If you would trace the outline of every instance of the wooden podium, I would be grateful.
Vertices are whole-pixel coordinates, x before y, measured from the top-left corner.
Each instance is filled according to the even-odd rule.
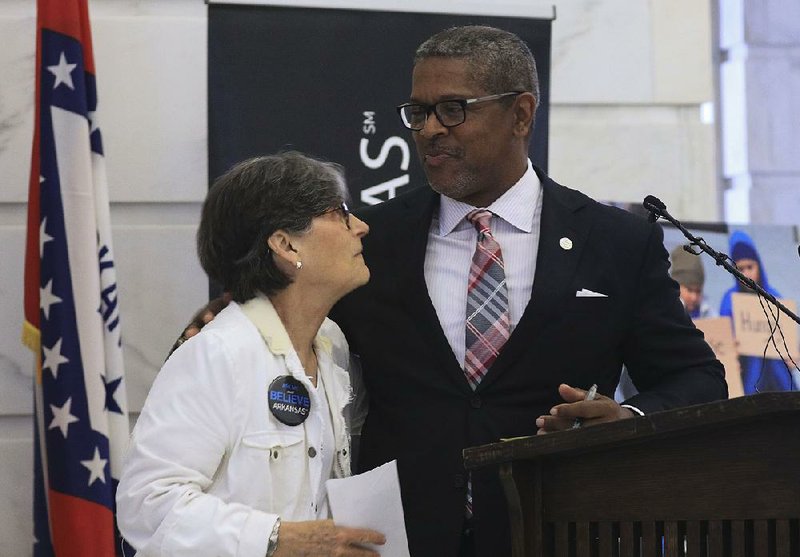
[[[514,557],[628,557],[637,556],[800,557],[800,393],[787,393],[767,393],[668,411],[618,422],[547,435],[521,438],[464,450],[466,469],[498,465],[509,509]]]

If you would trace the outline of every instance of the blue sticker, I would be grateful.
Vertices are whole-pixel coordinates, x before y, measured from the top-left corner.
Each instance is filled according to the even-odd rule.
[[[277,420],[286,425],[294,426],[302,424],[309,417],[311,406],[311,402],[308,391],[302,383],[293,377],[287,375],[278,377],[270,384],[268,392],[268,407]]]

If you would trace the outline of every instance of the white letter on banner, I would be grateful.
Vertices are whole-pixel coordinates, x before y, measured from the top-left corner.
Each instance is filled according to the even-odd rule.
[[[403,171],[408,170],[410,159],[410,151],[407,142],[400,137],[396,136],[392,136],[385,141],[377,158],[373,159],[368,156],[367,149],[369,142],[368,138],[362,138],[360,142],[359,152],[362,163],[367,167],[371,169],[378,169],[385,163],[389,152],[393,147],[397,147],[401,149],[403,157],[400,166]]]
[[[361,201],[369,205],[376,205],[387,199],[393,199],[396,195],[396,190],[409,183],[409,174],[404,175],[365,189],[361,191]],[[388,197],[385,199],[381,199],[376,196],[388,191]]]

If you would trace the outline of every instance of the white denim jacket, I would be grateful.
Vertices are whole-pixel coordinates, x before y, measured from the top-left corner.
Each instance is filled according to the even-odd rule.
[[[326,494],[320,493],[323,482],[321,457],[308,449],[320,447],[323,427],[332,422],[335,446],[332,477],[350,475],[349,435],[343,412],[353,393],[346,370],[348,349],[342,332],[327,318],[314,340],[320,374],[330,410],[326,421],[320,413],[319,393],[312,386],[269,299],[262,295],[241,306],[231,302],[201,333],[183,344],[166,362],[154,382],[132,435],[117,493],[118,519],[121,533],[138,551],[137,556],[211,556],[264,557],[269,537],[278,516],[283,520],[312,520],[328,517]],[[311,413],[302,425],[289,426],[277,421],[268,408],[268,387],[274,378],[289,374],[305,385],[311,397]]]

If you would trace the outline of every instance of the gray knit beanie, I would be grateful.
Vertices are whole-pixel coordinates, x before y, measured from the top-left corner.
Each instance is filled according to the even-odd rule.
[[[684,250],[682,246],[678,246],[670,254],[672,264],[670,271],[671,277],[680,284],[688,286],[698,286],[702,288],[704,284],[704,270],[700,257],[692,254]]]

